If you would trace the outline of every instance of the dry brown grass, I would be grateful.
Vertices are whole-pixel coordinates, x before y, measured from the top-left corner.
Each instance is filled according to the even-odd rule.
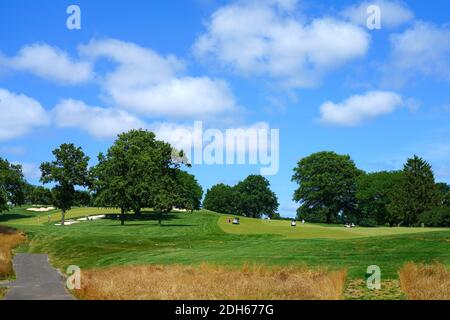
[[[21,233],[16,230],[0,226],[0,279],[4,278],[13,274],[12,261],[11,263],[12,255],[11,250],[17,245],[25,240],[25,236]]]
[[[409,300],[450,300],[450,270],[448,269],[442,264],[437,263],[432,265],[426,265],[420,264],[408,263],[400,270],[399,274],[401,287]]]
[[[82,288],[74,293],[80,298],[92,300],[193,300],[201,299],[208,300],[242,300],[246,299],[257,300],[331,300],[342,299],[346,277],[346,270],[329,272],[324,270],[312,271],[304,268],[288,267],[281,267],[245,266],[241,268],[234,268],[204,264],[199,266],[182,266],[178,265],[162,266],[126,266],[84,271],[82,273],[81,284]]]

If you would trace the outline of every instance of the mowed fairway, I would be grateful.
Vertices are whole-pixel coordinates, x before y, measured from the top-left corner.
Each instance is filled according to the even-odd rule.
[[[362,227],[350,228],[346,228],[341,225],[332,225],[312,224],[308,223],[302,224],[298,221],[296,227],[292,227],[290,221],[276,220],[267,220],[247,218],[240,218],[242,224],[238,225],[234,225],[228,222],[230,218],[233,221],[233,216],[226,216],[222,215],[219,219],[219,225],[225,232],[235,234],[257,235],[266,234],[279,235],[287,238],[296,239],[349,239],[365,237],[371,237],[397,235],[419,233],[441,231],[445,231],[445,228],[391,228],[387,227],[367,228]]]
[[[291,229],[289,221],[263,221],[243,218],[240,226],[232,226],[226,222],[227,216],[204,210],[193,213],[173,213],[167,216],[162,226],[158,226],[155,213],[145,212],[141,219],[133,220],[134,215],[129,215],[126,225],[122,227],[116,217],[117,209],[77,208],[68,212],[68,219],[101,214],[111,214],[108,219],[80,223],[63,227],[53,225],[61,218],[57,210],[50,213],[51,223],[47,223],[48,213],[35,214],[19,209],[0,215],[0,223],[25,231],[28,237],[27,243],[18,247],[19,251],[49,254],[53,265],[63,270],[70,265],[77,265],[84,269],[99,268],[126,265],[165,265],[169,264],[196,265],[207,263],[218,265],[241,266],[245,264],[261,264],[269,266],[305,266],[313,268],[324,267],[333,270],[347,269],[349,278],[363,279],[368,265],[379,265],[384,279],[398,279],[398,271],[407,262],[431,263],[436,261],[450,266],[450,229],[394,229],[384,228],[368,229],[358,228],[350,230],[338,226],[306,225]]]

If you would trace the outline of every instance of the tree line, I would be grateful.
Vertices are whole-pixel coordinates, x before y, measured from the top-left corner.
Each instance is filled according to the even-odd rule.
[[[164,215],[175,207],[191,211],[200,209],[202,205],[203,190],[194,176],[183,170],[182,167],[190,167],[183,152],[174,150],[170,144],[156,139],[154,133],[144,130],[132,130],[120,135],[104,155],[100,152],[96,166],[89,167],[90,158],[84,154],[83,149],[72,144],[63,144],[53,151],[53,161],[41,163],[41,183],[52,184],[52,189],[28,184],[23,175],[21,166],[0,158],[0,212],[7,210],[10,205],[15,206],[27,203],[32,204],[53,205],[61,210],[63,223],[67,211],[74,206],[116,207],[120,209],[121,224],[125,224],[125,214],[132,211],[139,217],[143,208],[152,208],[158,215],[159,225]],[[407,160],[402,170],[367,173],[357,168],[350,156],[325,151],[313,154],[300,160],[294,169],[292,180],[298,184],[292,199],[299,203],[297,218],[313,222],[334,223],[352,222],[362,226],[436,226],[450,227],[450,186],[444,183],[436,183],[431,165],[417,155]],[[222,213],[258,218],[263,217],[280,218],[278,200],[267,179],[259,175],[251,175],[234,186],[218,184],[207,190],[203,203],[203,208]]]
[[[167,143],[156,139],[154,133],[146,130],[132,130],[118,136],[113,145],[107,150],[106,154],[99,153],[97,166],[89,167],[90,158],[84,154],[82,148],[69,143],[63,144],[53,151],[54,160],[42,163],[40,167],[41,175],[40,181],[44,184],[54,184],[52,189],[31,186],[26,183],[20,166],[11,164],[5,160],[1,159],[0,164],[0,212],[8,209],[8,205],[20,205],[26,203],[52,204],[61,210],[61,219],[64,226],[65,214],[71,207],[79,205],[90,205],[102,207],[115,207],[121,210],[120,218],[122,226],[125,222],[125,214],[131,210],[137,215],[141,215],[143,208],[153,208],[158,214],[158,220],[160,225],[164,214],[170,212],[174,207],[191,211],[200,209],[203,190],[193,175],[181,170],[181,166],[191,166],[184,161],[185,157],[182,151],[176,151]]]
[[[218,184],[207,190],[203,204],[203,208],[213,211],[221,213],[245,216],[255,218],[260,218],[263,216],[267,216],[271,218],[279,218],[278,209],[279,204],[275,193],[271,190],[269,181],[261,175],[251,175],[233,186],[222,184]]]
[[[364,226],[417,226],[422,225],[434,227],[450,227],[450,186],[444,183],[436,183],[431,165],[423,159],[415,155],[407,160],[402,170],[367,173],[357,168],[350,156],[346,155],[339,155],[333,152],[318,152],[300,160],[294,170],[292,181],[299,184],[292,199],[300,204],[297,213],[298,219],[307,219],[311,221],[330,223],[352,222]]]

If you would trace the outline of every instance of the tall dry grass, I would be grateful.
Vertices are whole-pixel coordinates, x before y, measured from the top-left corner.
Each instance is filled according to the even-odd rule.
[[[178,265],[162,266],[127,266],[104,269],[83,271],[81,281],[81,290],[77,290],[76,294],[79,298],[93,300],[191,300],[203,299],[208,300],[241,300],[245,299],[258,300],[334,300],[343,298],[346,275],[346,270],[330,272],[324,270],[312,271],[304,268],[282,267],[245,266],[241,268],[234,268],[204,264],[199,266],[182,266]]]
[[[408,263],[399,271],[400,282],[401,288],[405,293],[408,299],[413,300],[450,300],[450,270],[443,265],[438,263],[431,265],[416,264],[412,263]]]
[[[25,236],[21,233],[16,230],[0,226],[0,279],[9,276],[13,274],[12,261],[12,255],[11,250],[16,246],[25,240]]]

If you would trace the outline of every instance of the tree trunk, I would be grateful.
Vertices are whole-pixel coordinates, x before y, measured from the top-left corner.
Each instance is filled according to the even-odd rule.
[[[62,210],[61,214],[62,218],[61,222],[61,226],[64,226],[65,224],[65,214],[66,214],[65,210]]]
[[[331,224],[331,213],[328,212],[326,215],[326,222],[327,224]]]
[[[160,211],[158,215],[158,225],[161,226],[162,224],[162,212]]]
[[[125,224],[125,210],[123,209],[121,209],[121,226],[124,226]]]
[[[141,216],[142,212],[142,209],[141,208],[138,208],[134,209],[134,211],[136,216]]]

